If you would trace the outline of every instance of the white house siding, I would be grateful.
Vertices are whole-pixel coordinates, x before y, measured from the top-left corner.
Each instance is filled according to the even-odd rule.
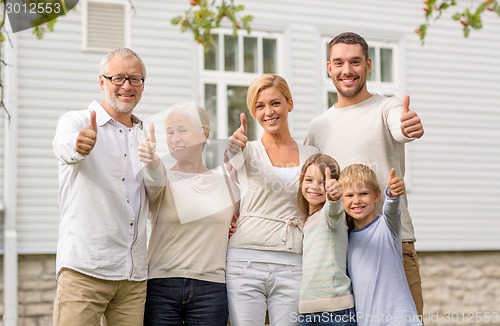
[[[500,214],[500,130],[499,126],[500,120],[500,66],[495,58],[500,58],[500,19],[487,11],[484,29],[478,32],[473,31],[469,39],[464,39],[457,23],[451,21],[448,17],[431,27],[425,46],[421,47],[418,43],[408,42],[408,92],[413,95],[414,105],[426,123],[426,136],[413,146],[411,153],[413,190],[410,197],[415,224],[419,239],[418,248],[426,250],[482,250],[499,249]]]
[[[0,115],[0,186],[1,184],[0,191],[0,210],[4,204],[4,195],[3,197],[4,187],[4,136],[5,124],[7,120],[7,117],[4,113],[2,108],[0,108],[2,111]]]
[[[419,250],[449,250],[500,249],[499,195],[500,191],[500,135],[498,107],[500,100],[500,66],[495,61],[500,55],[500,20],[494,17],[486,21],[484,31],[472,32],[470,39],[463,39],[459,25],[446,18],[431,26],[426,44],[422,47],[413,29],[423,21],[420,1],[375,0],[353,1],[245,0],[246,13],[256,17],[252,25],[254,31],[281,33],[280,66],[293,91],[295,104],[291,125],[293,134],[300,142],[304,138],[310,120],[325,109],[323,83],[324,69],[322,40],[344,31],[356,31],[373,41],[391,40],[400,43],[401,94],[411,93],[412,107],[423,119],[426,131],[424,138],[409,145],[410,206],[415,224]],[[91,100],[102,98],[97,83],[97,65],[104,53],[86,52],[81,51],[81,13],[77,9],[57,22],[54,33],[47,33],[42,41],[37,41],[28,30],[18,33],[19,109],[18,198],[19,250],[23,253],[55,253],[59,212],[57,204],[57,163],[53,156],[51,143],[58,117],[66,111],[85,108]],[[171,18],[182,13],[188,6],[188,2],[141,0],[133,2],[136,12],[131,18],[131,47],[141,55],[147,65],[148,73],[145,92],[136,113],[143,118],[167,108],[174,103],[189,99],[201,100],[199,85],[199,49],[189,33],[183,34],[169,23]]]
[[[301,140],[307,135],[308,122],[318,115],[322,108],[323,91],[321,87],[318,87],[318,76],[323,76],[324,69],[320,69],[320,54],[318,49],[323,48],[320,42],[321,38],[317,29],[313,26],[292,24],[287,31],[290,35],[288,42],[288,49],[284,52],[285,56],[289,57],[290,65],[289,70],[285,70],[283,74],[289,80],[295,106],[292,116],[292,127],[294,137]]]
[[[3,211],[5,206],[4,195],[4,132],[5,128],[4,124],[7,119],[6,115],[2,112],[0,115],[0,186],[0,236],[0,240],[3,240],[4,222],[3,224],[4,218]],[[0,248],[3,248],[3,245],[0,245]]]

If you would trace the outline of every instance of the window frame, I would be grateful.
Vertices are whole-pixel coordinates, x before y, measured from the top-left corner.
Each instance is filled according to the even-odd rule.
[[[237,71],[224,71],[224,49],[223,44],[224,36],[233,35],[232,30],[226,29],[218,29],[212,33],[218,35],[218,46],[219,48],[217,61],[218,70],[206,70],[204,61],[205,55],[204,49],[200,46],[199,53],[199,72],[200,70],[199,86],[202,103],[206,104],[205,84],[213,84],[217,86],[217,93],[216,98],[217,104],[216,113],[217,119],[216,124],[217,128],[212,131],[215,139],[226,139],[235,131],[229,130],[228,121],[228,103],[227,90],[228,86],[247,87],[251,84],[253,80],[263,74],[264,61],[263,58],[263,39],[273,39],[276,41],[275,70],[273,73],[280,75],[283,70],[282,61],[278,59],[282,56],[282,45],[283,39],[281,34],[270,32],[253,31],[249,34],[242,32],[238,33],[238,46]],[[245,72],[244,69],[244,37],[257,38],[257,72]],[[261,136],[263,132],[262,128],[257,123],[256,132],[257,137]],[[244,111],[248,119],[252,119],[248,110]]]

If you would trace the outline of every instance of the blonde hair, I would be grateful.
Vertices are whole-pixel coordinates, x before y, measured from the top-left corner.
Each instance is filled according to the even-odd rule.
[[[362,164],[351,164],[342,170],[338,181],[343,188],[352,188],[354,189],[365,188],[365,187],[373,191],[377,194],[381,192],[377,179],[375,172],[371,168],[366,165]]]
[[[324,154],[317,153],[310,156],[305,162],[302,167],[301,172],[299,184],[299,188],[297,196],[296,206],[299,211],[306,216],[309,216],[309,203],[304,197],[302,193],[302,186],[306,171],[308,167],[314,164],[318,166],[323,176],[324,180],[326,180],[325,171],[326,167],[330,168],[331,173],[330,177],[333,179],[339,179],[340,167],[336,160],[328,155]]]
[[[253,81],[249,87],[247,93],[247,106],[250,113],[255,118],[256,107],[256,103],[259,92],[268,88],[275,87],[281,92],[285,99],[287,103],[292,103],[292,97],[290,89],[285,79],[279,75],[273,74],[264,74]]]

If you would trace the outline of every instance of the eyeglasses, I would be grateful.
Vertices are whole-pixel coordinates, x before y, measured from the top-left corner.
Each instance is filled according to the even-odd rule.
[[[145,78],[138,76],[131,76],[127,77],[121,76],[107,76],[103,75],[101,76],[111,81],[112,84],[116,86],[123,86],[127,80],[129,81],[130,85],[135,86],[139,86],[143,85]]]

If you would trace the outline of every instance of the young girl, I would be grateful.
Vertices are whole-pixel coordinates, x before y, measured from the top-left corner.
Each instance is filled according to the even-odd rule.
[[[354,300],[351,289],[351,282],[346,270],[347,243],[348,239],[346,219],[340,199],[342,194],[341,187],[337,181],[340,170],[338,163],[328,155],[320,154],[314,154],[304,163],[301,172],[297,203],[298,209],[307,216],[303,232],[303,274],[300,293],[299,308],[301,325],[334,325],[351,326],[356,325],[354,306]]]

